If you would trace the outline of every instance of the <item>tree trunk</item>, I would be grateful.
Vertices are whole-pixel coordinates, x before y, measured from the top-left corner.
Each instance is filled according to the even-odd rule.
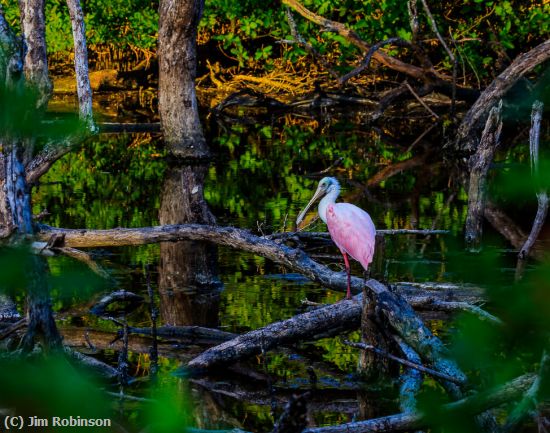
[[[196,62],[196,47],[197,27],[203,11],[204,0],[184,0],[177,2],[166,0],[161,0],[159,7],[159,36],[158,40],[159,70],[159,111],[164,138],[169,151],[174,155],[179,157],[200,159],[209,156],[209,151],[201,127],[195,90]]]
[[[72,27],[75,54],[74,58],[79,106],[80,117],[86,124],[87,128],[91,131],[95,131],[92,114],[92,91],[89,78],[88,67],[88,60],[85,25],[83,12],[79,0],[67,0]]]
[[[52,85],[48,73],[48,66],[45,35],[45,15],[44,10],[45,0],[19,0],[21,26],[24,46],[24,64],[23,68],[28,85],[35,86],[40,96],[37,102],[37,109],[45,109],[47,105],[52,92]]]
[[[218,318],[221,284],[217,275],[217,249],[215,245],[200,241],[181,241],[177,242],[163,242],[160,247],[161,255],[159,275],[160,312],[163,323],[173,326],[192,325],[200,325],[214,327],[218,325]],[[160,224],[174,224],[193,222],[208,224],[215,224],[215,219],[208,208],[203,193],[203,184],[207,166],[187,166],[173,167],[168,170],[165,178],[159,215]]]

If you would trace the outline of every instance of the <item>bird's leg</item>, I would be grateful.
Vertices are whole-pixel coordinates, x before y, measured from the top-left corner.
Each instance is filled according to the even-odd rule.
[[[351,283],[351,276],[350,265],[348,260],[347,253],[343,251],[341,251],[344,258],[347,276],[347,291],[346,298],[347,300],[351,299],[351,287],[350,289]]]

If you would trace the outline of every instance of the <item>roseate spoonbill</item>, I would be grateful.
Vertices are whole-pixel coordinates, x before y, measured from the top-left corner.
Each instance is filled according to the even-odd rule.
[[[303,210],[299,214],[296,222],[298,226],[304,218],[308,210],[318,199],[322,197],[318,207],[319,216],[326,224],[332,239],[343,255],[347,274],[347,292],[346,299],[351,299],[351,294],[350,286],[351,280],[350,267],[347,255],[360,262],[366,271],[372,261],[375,245],[376,230],[371,218],[367,212],[352,204],[335,202],[340,192],[340,184],[335,178],[325,177],[319,182],[316,192]]]

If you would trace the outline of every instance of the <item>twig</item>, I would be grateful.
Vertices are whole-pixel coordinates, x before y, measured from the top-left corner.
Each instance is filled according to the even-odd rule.
[[[308,175],[311,176],[320,175],[328,173],[331,169],[341,164],[344,158],[343,157],[339,157],[332,163],[329,166],[322,170],[317,172],[311,173]]]
[[[388,39],[381,41],[371,46],[366,55],[364,59],[359,66],[354,69],[348,73],[338,79],[338,84],[341,86],[347,82],[350,79],[358,75],[363,71],[368,68],[371,60],[376,51],[385,46],[392,44],[409,47],[410,43],[398,37],[393,37]]]
[[[438,125],[438,123],[433,123],[430,127],[425,130],[406,150],[405,152],[407,153],[411,151],[415,145],[419,143],[422,139]]]
[[[440,117],[426,104],[414,90],[406,80],[404,83],[407,88],[411,93],[427,111],[434,117],[439,120]],[[435,124],[431,126],[433,127],[432,128],[436,125]]]
[[[406,366],[423,372],[434,377],[459,385],[463,385],[465,382],[459,379],[437,371],[416,363],[414,363],[405,359],[397,357],[389,353],[375,347],[371,345],[355,342],[351,342],[347,340],[343,340],[343,344],[359,349],[371,351],[379,355],[392,360]]]

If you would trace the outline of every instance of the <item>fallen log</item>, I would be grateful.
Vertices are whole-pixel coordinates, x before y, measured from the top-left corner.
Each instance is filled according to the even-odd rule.
[[[41,225],[37,237],[46,243],[52,236],[63,236],[63,246],[81,248],[113,247],[172,241],[189,240],[205,241],[246,251],[264,257],[303,275],[311,280],[338,291],[346,291],[347,285],[345,273],[334,272],[313,260],[301,250],[282,245],[276,240],[256,236],[246,230],[230,227],[222,227],[194,224],[178,224],[138,228],[119,228],[104,230],[66,229]],[[463,286],[445,283],[392,283],[391,290],[407,297],[429,295],[433,300],[450,301],[478,301],[483,299],[483,290],[477,287]],[[351,291],[356,294],[361,292],[365,281],[361,278],[351,277]],[[399,233],[408,233],[412,231],[399,231]],[[303,233],[297,233],[300,237]]]
[[[156,335],[161,338],[166,339],[174,339],[203,344],[215,344],[221,341],[226,341],[236,337],[236,334],[212,328],[207,328],[199,326],[161,326],[156,329]],[[129,327],[129,333],[133,334],[152,335],[154,330],[150,327],[145,328]]]
[[[265,257],[300,273],[308,278],[325,286],[344,291],[348,285],[345,273],[336,273],[314,261],[302,251],[253,235],[248,231],[234,228],[209,226],[196,224],[159,226],[137,229],[85,230],[55,229],[42,227],[39,235],[46,239],[51,235],[63,234],[65,243],[73,247],[95,246],[134,245],[171,240],[203,240],[247,251]],[[280,344],[284,341],[300,338],[309,338],[322,330],[332,330],[337,325],[341,331],[359,323],[361,307],[357,305],[348,305],[353,301],[344,301],[337,304],[307,314],[327,315],[333,318],[333,322],[329,323],[326,317],[321,324],[322,328],[312,329],[307,323],[312,319],[307,316],[297,319],[302,329],[291,328],[285,332],[284,327],[293,322],[272,324],[272,328],[253,331],[205,352],[190,363],[188,367],[200,369],[226,362],[233,362],[243,356],[248,356],[255,353],[267,344]],[[376,300],[378,311],[405,341],[425,359],[434,369],[462,380],[463,375],[452,361],[446,358],[446,351],[442,344],[425,326],[406,302],[377,281],[372,279],[365,281],[355,276],[350,283],[355,293],[360,292],[365,285]]]
[[[305,339],[312,340],[319,335],[326,337],[359,327],[361,312],[361,296],[359,295],[350,300],[346,300],[295,316],[286,320],[270,324],[263,328],[249,332],[207,350],[189,362],[186,368],[192,372],[198,372],[223,365],[228,365],[240,359],[261,353],[274,347]]]
[[[186,367],[190,372],[196,374],[208,369],[230,364],[240,359],[257,354],[276,346],[303,339],[311,340],[321,333],[324,337],[359,327],[362,308],[360,302],[361,296],[357,296],[350,300],[346,300],[281,321],[239,336],[231,340],[209,349],[190,361]],[[407,303],[397,295],[388,291],[385,286],[375,280],[371,279],[365,282],[376,298],[376,308],[377,320],[382,320],[389,324],[423,359],[437,371],[453,378],[463,385],[466,381],[465,376],[448,356],[447,351],[439,339],[433,335]],[[443,380],[443,384],[455,397],[462,395],[456,384]]]

